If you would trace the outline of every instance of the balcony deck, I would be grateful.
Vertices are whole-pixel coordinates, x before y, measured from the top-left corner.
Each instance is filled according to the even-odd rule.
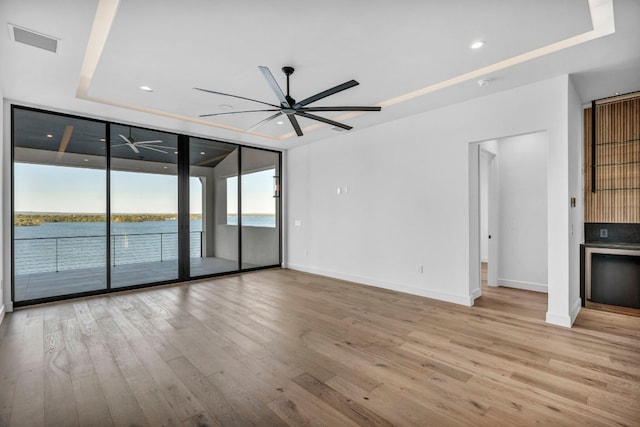
[[[50,272],[16,275],[15,280],[15,301],[24,301],[85,292],[106,289],[106,274],[104,268],[85,268],[55,272]],[[112,288],[117,288],[143,284],[174,280],[178,278],[178,260],[166,260],[164,261],[136,263],[112,266],[111,275]],[[191,276],[196,277],[238,270],[238,261],[212,257],[192,257],[190,262],[191,268]],[[243,268],[251,268],[252,266],[244,264]]]

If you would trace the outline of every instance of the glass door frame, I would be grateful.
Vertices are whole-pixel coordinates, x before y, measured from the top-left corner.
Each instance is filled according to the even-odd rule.
[[[11,299],[14,307],[19,307],[68,299],[109,293],[189,281],[195,279],[203,279],[265,269],[281,268],[283,255],[282,180],[282,152],[278,150],[246,146],[237,143],[193,136],[176,132],[167,132],[178,136],[177,176],[178,184],[178,279],[112,288],[111,279],[111,222],[112,218],[111,205],[111,137],[111,125],[129,126],[154,131],[158,130],[142,126],[125,124],[94,118],[64,113],[15,104],[10,104],[10,110],[10,197],[10,257]],[[106,154],[106,192],[105,229],[106,249],[105,253],[106,267],[105,275],[106,287],[102,289],[20,301],[15,301],[15,184],[14,179],[15,149],[15,138],[14,113],[17,109],[101,123],[105,125]],[[238,265],[236,270],[198,276],[190,276],[190,236],[189,187],[190,172],[189,151],[189,141],[191,137],[238,146],[237,164],[238,176],[238,190],[237,194],[238,208]],[[280,189],[277,202],[276,220],[278,225],[278,264],[248,268],[242,268],[242,172],[241,174],[243,148],[266,151],[278,154],[278,167],[280,178]]]

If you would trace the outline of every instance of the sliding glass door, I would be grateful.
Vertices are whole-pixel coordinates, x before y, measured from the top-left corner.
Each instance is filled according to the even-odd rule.
[[[178,222],[177,135],[120,125],[112,125],[110,130],[111,158],[110,190],[111,194],[110,250],[111,284],[113,288],[168,281],[178,279]]]
[[[238,251],[239,233],[235,218],[237,207],[238,146],[231,144],[194,138],[190,138],[189,144],[190,206],[190,276],[195,277],[223,273],[239,270]]]
[[[13,226],[13,269],[14,301],[35,300],[69,294],[74,294],[106,289],[106,176],[105,123],[27,110],[15,109],[13,113]]]
[[[241,155],[241,218],[242,268],[247,269],[276,265],[280,264],[280,205],[279,201],[280,193],[280,155],[276,152],[243,147]]]
[[[12,232],[12,274],[13,300],[19,305],[62,298],[66,296],[106,292],[114,289],[173,282],[280,265],[280,152],[245,147],[235,144],[13,106],[12,111],[12,205],[14,222]]]

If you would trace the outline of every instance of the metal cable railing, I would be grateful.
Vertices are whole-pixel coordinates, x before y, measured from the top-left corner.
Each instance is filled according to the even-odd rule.
[[[23,274],[45,272],[55,272],[104,266],[105,262],[106,240],[106,235],[89,235],[87,236],[73,236],[22,238],[14,239],[14,266],[16,275]],[[178,256],[178,232],[158,232],[154,233],[112,234],[110,264],[114,266],[137,263],[176,260]],[[190,257],[202,257],[202,251],[203,231],[192,231],[190,235]]]

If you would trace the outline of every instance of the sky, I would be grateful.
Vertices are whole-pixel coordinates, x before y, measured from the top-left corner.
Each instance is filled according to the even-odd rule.
[[[14,167],[14,209],[18,212],[104,213],[106,209],[106,170],[30,164],[15,162]],[[177,213],[177,176],[143,173],[113,171],[111,181],[112,200],[111,205],[112,213]],[[274,169],[243,175],[242,184],[243,212],[248,213],[275,213],[275,205],[273,197],[273,181]],[[190,199],[191,213],[201,213],[201,186],[198,178],[190,178]],[[237,213],[237,194],[233,191],[227,201],[229,213]],[[237,187],[237,178],[227,179],[227,188]]]

